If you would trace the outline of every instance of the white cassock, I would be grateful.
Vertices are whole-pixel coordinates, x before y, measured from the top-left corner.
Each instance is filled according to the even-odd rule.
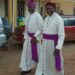
[[[44,21],[43,35],[43,39],[42,48],[40,51],[40,56],[39,61],[35,75],[64,75],[64,69],[63,66],[64,68],[63,64],[62,49],[63,44],[65,35],[63,34],[65,34],[64,31],[64,23],[62,19],[58,14],[54,12],[52,16],[47,16]],[[60,50],[60,58],[57,57],[56,61],[57,59],[57,63],[54,62],[56,62],[55,59],[55,55],[53,55],[54,50],[55,48]],[[55,40],[54,40],[55,38],[57,42],[56,47],[55,44]],[[56,66],[57,66],[57,70],[56,67]],[[61,64],[59,63],[61,62]],[[54,65],[56,64],[58,65]],[[60,59],[60,62],[59,61]]]
[[[32,54],[31,42],[31,38],[28,34],[28,33],[33,34],[34,32],[34,35],[32,35],[36,37],[38,41],[37,45],[38,57],[39,58],[39,51],[41,47],[41,40],[42,36],[41,33],[43,26],[42,28],[43,23],[43,19],[40,14],[39,14],[36,12],[34,12],[34,13],[30,15],[28,20],[25,26],[25,30],[24,37],[25,41],[23,47],[23,49],[21,57],[20,67],[22,71],[27,71],[31,69],[32,69],[33,65]],[[34,57],[35,57],[35,56],[34,55]],[[38,59],[38,60],[39,60],[40,59]]]

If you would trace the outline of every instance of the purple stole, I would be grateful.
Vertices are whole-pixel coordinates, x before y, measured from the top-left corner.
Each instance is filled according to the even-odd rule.
[[[58,35],[56,34],[51,35],[47,34],[43,34],[43,39],[54,40],[54,46],[56,47],[58,39]],[[60,51],[59,51],[58,55],[55,55],[55,67],[57,71],[61,71],[61,62]]]
[[[33,61],[38,62],[38,55],[37,48],[37,44],[38,43],[34,44],[31,43],[32,55],[32,60],[35,60]],[[29,36],[32,37],[34,36],[34,33],[28,33]]]

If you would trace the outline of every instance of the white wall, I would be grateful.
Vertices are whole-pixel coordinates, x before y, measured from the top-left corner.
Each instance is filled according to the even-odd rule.
[[[0,17],[4,17],[5,15],[5,9],[3,8],[5,8],[4,4],[4,0],[0,0]]]

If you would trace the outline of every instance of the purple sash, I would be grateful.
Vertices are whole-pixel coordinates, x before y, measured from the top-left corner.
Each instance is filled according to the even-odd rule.
[[[37,46],[37,42],[36,44],[32,44],[31,42],[32,52],[32,60],[36,61],[37,63],[38,61],[38,57]],[[28,33],[29,36],[32,37],[34,36],[34,33]]]
[[[58,39],[58,35],[57,34],[51,35],[47,34],[43,34],[43,38],[45,39],[54,40],[54,43],[55,47],[56,47]],[[61,62],[60,51],[57,56],[56,54],[55,57],[55,66],[57,71],[61,71]]]

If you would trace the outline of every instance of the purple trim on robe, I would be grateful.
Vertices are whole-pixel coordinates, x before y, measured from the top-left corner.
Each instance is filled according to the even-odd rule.
[[[38,62],[38,55],[37,48],[37,44],[32,44],[31,42],[32,52],[32,60],[35,60],[33,61]],[[29,36],[32,37],[34,36],[34,33],[28,33]]]
[[[56,34],[51,35],[47,34],[43,34],[43,38],[46,39],[50,40],[54,40],[54,43],[55,47],[56,47],[58,39],[58,35]],[[55,66],[57,71],[61,71],[61,62],[60,51],[59,51],[58,55],[55,55]]]

